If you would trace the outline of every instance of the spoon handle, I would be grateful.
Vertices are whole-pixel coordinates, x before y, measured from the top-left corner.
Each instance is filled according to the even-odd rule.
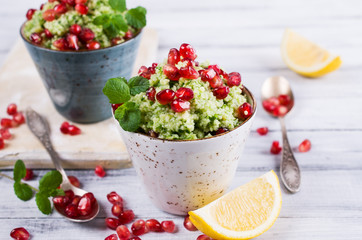
[[[280,169],[280,173],[282,181],[287,189],[291,192],[294,193],[298,192],[300,190],[301,176],[300,169],[296,160],[294,156],[288,140],[286,128],[285,124],[284,119],[283,117],[279,117],[279,118],[281,125],[283,140],[283,148],[281,164]]]
[[[63,180],[62,183],[69,183],[68,177],[67,176],[64,170],[61,165],[61,159],[55,150],[52,144],[50,137],[50,128],[47,120],[36,112],[30,108],[29,107],[26,111],[26,121],[29,128],[32,133],[38,138],[49,154],[53,163],[55,167],[62,175]]]

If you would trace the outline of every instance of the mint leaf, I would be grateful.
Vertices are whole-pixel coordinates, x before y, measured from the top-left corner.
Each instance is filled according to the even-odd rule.
[[[141,121],[141,113],[138,107],[138,105],[132,102],[126,102],[126,103],[119,107],[115,112],[115,117],[119,122],[121,126],[125,131],[134,132],[138,129]]]
[[[116,27],[112,22],[108,22],[110,23],[106,26],[103,26],[104,31],[106,35],[110,38],[112,38],[116,37],[119,33],[119,32]]]
[[[48,215],[52,212],[51,205],[50,201],[46,195],[40,192],[36,194],[36,198],[35,200],[39,210],[44,214]]]
[[[39,182],[39,191],[42,192],[47,193],[49,196],[51,192],[51,191],[57,188],[62,182],[62,176],[59,171],[54,170],[45,174]]]
[[[118,15],[113,15],[111,19],[112,24],[115,26],[118,31],[117,34],[118,36],[119,31],[127,32],[128,30],[128,25],[125,19],[122,14],[116,14]]]
[[[22,160],[17,160],[14,166],[14,170],[13,177],[15,182],[20,181],[21,181],[21,179],[25,177],[26,173],[26,169],[25,165]]]
[[[136,95],[139,93],[144,92],[150,87],[149,80],[145,78],[140,76],[136,76],[136,77],[131,78],[128,83],[128,87],[129,85],[131,95],[135,96]]]
[[[62,189],[55,189],[51,191],[50,191],[48,195],[52,197],[59,196],[64,196],[65,194],[64,190]]]
[[[93,23],[96,25],[101,25],[105,26],[109,23],[110,19],[110,16],[107,14],[103,14],[99,16],[94,19],[93,18]]]
[[[107,96],[112,104],[118,104],[126,102],[130,99],[130,90],[125,79],[121,77],[117,78],[112,78],[107,81],[103,89],[103,93]]]
[[[26,201],[32,198],[33,194],[33,192],[31,188],[26,184],[21,183],[20,181],[16,181],[14,184],[14,191],[17,197],[22,200],[25,201]]]
[[[126,10],[126,1],[124,0],[109,0],[109,3],[111,7],[115,10],[122,12]]]
[[[125,16],[126,19],[129,24],[130,25],[138,29],[143,28],[145,25],[146,27],[146,9],[142,7],[137,7],[129,10],[128,11]]]

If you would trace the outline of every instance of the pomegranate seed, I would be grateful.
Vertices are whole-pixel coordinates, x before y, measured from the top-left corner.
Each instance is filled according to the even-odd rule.
[[[158,66],[158,63],[152,63],[152,67],[155,68]]]
[[[218,100],[223,99],[227,97],[230,91],[229,88],[230,87],[224,86],[216,88],[213,90],[213,94]]]
[[[105,220],[107,227],[113,230],[117,230],[115,229],[121,224],[119,220],[120,219],[114,218],[106,218]]]
[[[197,238],[197,240],[211,240],[213,239],[208,236],[203,234],[204,235],[199,235]]]
[[[70,33],[78,36],[81,32],[82,31],[82,27],[81,26],[77,24],[73,24],[69,29],[69,31]]]
[[[194,60],[198,57],[197,56],[194,49],[191,45],[185,43],[181,45],[180,48],[179,53],[180,51],[180,56],[182,56],[184,60],[185,59]]]
[[[282,117],[286,115],[288,111],[288,108],[285,106],[279,105],[281,106],[278,106],[274,109],[272,113],[273,113],[273,115],[278,117]]]
[[[273,141],[270,151],[272,154],[278,154],[280,153],[282,149],[279,145],[279,141]]]
[[[216,135],[229,131],[229,129],[224,127],[220,127],[215,133],[215,135]]]
[[[94,33],[91,29],[87,28],[83,28],[80,33],[79,36],[80,40],[84,42],[85,43],[90,41],[94,39],[95,38],[95,34]]]
[[[87,3],[87,0],[75,0],[75,3],[78,4],[83,4]]]
[[[44,33],[47,39],[48,38],[49,39],[53,37],[53,35],[48,29],[44,29]]]
[[[118,238],[116,234],[112,234],[108,236],[104,239],[107,240],[118,240]]]
[[[170,64],[174,65],[178,63],[180,60],[180,55],[179,51],[175,48],[171,48],[168,55],[168,59],[167,63]]]
[[[8,105],[7,110],[7,114],[12,115],[16,114],[17,112],[17,105],[13,103],[12,103]]]
[[[132,233],[137,236],[144,234],[148,232],[148,229],[146,228],[146,224],[144,220],[138,220],[136,221],[132,224],[131,229]]]
[[[67,9],[66,5],[61,3],[62,4],[57,4],[54,8],[55,13],[58,17],[59,16],[64,13],[67,12],[68,9]]]
[[[205,69],[207,70],[202,70],[201,75],[201,79],[204,81],[208,81],[213,79],[214,77],[215,79],[216,73],[213,69]]]
[[[192,61],[188,59],[185,59],[181,62],[186,65],[183,66],[188,67],[193,67],[193,61]]]
[[[123,205],[121,204],[114,204],[112,207],[111,211],[113,215],[117,217],[120,216],[120,215],[123,211]]]
[[[268,132],[268,128],[266,127],[262,127],[260,129],[259,127],[256,131],[260,134],[258,135],[266,135]]]
[[[26,16],[27,20],[31,20],[33,16],[34,12],[35,14],[36,9],[29,9],[26,14]]]
[[[94,193],[89,192],[87,193],[82,196],[87,197],[91,200],[91,203],[92,205],[96,203],[96,199],[93,194]]]
[[[77,195],[75,195],[71,201],[71,204],[73,204],[77,206],[78,206],[79,202],[80,202],[81,196]]]
[[[42,40],[42,36],[41,38],[40,34],[36,33],[32,33],[30,36],[31,43],[32,41],[33,43],[38,45],[41,44]]]
[[[86,48],[89,50],[93,50],[100,49],[101,47],[100,43],[97,41],[92,41],[86,44]]]
[[[279,103],[284,106],[288,106],[291,102],[291,99],[289,95],[286,95],[282,94],[278,96]]]
[[[222,71],[218,65],[210,65],[209,64],[208,69],[213,69],[219,76],[221,72]]]
[[[25,123],[25,118],[22,112],[17,112],[17,113],[13,115],[13,121],[15,121],[15,123],[19,125]]]
[[[163,72],[166,76],[169,79],[173,81],[178,81],[180,77],[179,71],[177,67],[173,65],[169,64],[167,64],[163,66]]]
[[[181,77],[183,77],[189,79],[197,79],[199,77],[199,73],[191,66],[186,66],[188,67],[181,67],[179,71]]]
[[[176,228],[176,227],[173,221],[162,221],[161,223],[162,229],[166,232],[172,233],[175,232]]]
[[[113,104],[110,106],[112,106],[113,114],[118,108],[119,107],[123,104]]]
[[[156,232],[163,232],[163,230],[160,222],[155,219],[150,219],[146,221],[146,226],[149,231]]]
[[[131,39],[133,36],[133,34],[130,30],[126,32],[124,36],[125,40]]]
[[[141,76],[145,78],[150,79],[152,73],[151,72],[146,66],[141,66],[141,67],[138,72],[139,76]]]
[[[208,81],[211,87],[213,88],[217,88],[223,86],[223,81],[217,74],[213,79],[209,80]]]
[[[84,15],[86,15],[88,12],[88,7],[86,5],[82,4],[77,4],[75,5],[75,9],[79,14]]]
[[[73,176],[68,176],[68,179],[72,185],[79,188],[80,186],[80,182],[77,177]]]
[[[239,119],[244,120],[245,120],[252,115],[253,111],[253,110],[250,104],[249,103],[245,103],[240,106],[239,105],[238,111],[238,115]]]
[[[71,6],[75,6],[75,0],[65,0],[66,3]]]
[[[72,136],[81,134],[81,130],[77,127],[74,125],[70,125],[68,128],[69,134],[72,135]]]
[[[237,72],[233,72],[229,74],[227,80],[227,84],[229,87],[238,86],[241,84],[241,75]]]
[[[165,105],[169,103],[173,100],[175,96],[175,92],[173,90],[169,89],[165,89],[161,91],[156,94],[156,98],[160,104]]]
[[[123,205],[123,200],[121,196],[119,195],[114,191],[110,192],[108,195],[107,193],[107,198],[110,203],[113,204],[119,204]]]
[[[52,200],[54,205],[61,207],[66,207],[64,206],[68,205],[69,201],[70,201],[69,197],[65,196],[54,196]]]
[[[44,4],[44,3],[40,5],[40,10],[43,10]]]
[[[90,214],[92,210],[91,206],[92,204],[91,205],[91,200],[90,198],[86,196],[82,196],[80,200],[79,201],[78,208],[78,212],[83,216],[88,215]]]
[[[66,195],[69,199],[73,199],[74,195],[75,195],[73,191],[71,190],[65,190],[67,191],[63,191],[65,192],[65,197]]]
[[[133,211],[131,210],[126,210],[119,215],[119,219],[122,224],[126,224],[132,222],[135,217],[135,215]]]
[[[186,229],[190,231],[197,231],[198,229],[194,226],[192,222],[190,221],[189,216],[186,216],[184,220],[183,224]]]
[[[0,131],[0,138],[2,138],[4,140],[8,140],[12,138],[12,134],[10,132],[8,128],[1,128]]]
[[[55,16],[56,14],[54,10],[53,9],[49,9],[45,11],[42,14],[43,19],[46,21],[51,21],[55,20]]]
[[[60,131],[64,134],[68,134],[69,132],[69,128],[70,124],[69,123],[65,121],[65,122],[62,123],[60,129]]]
[[[26,181],[33,179],[34,174],[33,173],[32,169],[30,169],[26,168],[26,174],[24,178],[22,179]]]
[[[0,150],[4,148],[5,146],[4,140],[1,138],[0,139]]]
[[[176,112],[183,112],[190,109],[190,102],[180,99],[176,99],[171,102],[171,109]]]
[[[75,50],[79,50],[78,37],[76,35],[72,34],[68,34],[66,38],[67,42],[67,46],[71,49]]]
[[[62,38],[58,39],[53,42],[53,46],[57,48],[59,50],[66,50],[68,49],[67,42],[65,38]]]
[[[116,230],[118,236],[121,240],[126,239],[128,239],[131,235],[131,234],[128,228],[124,225],[121,225],[117,227]]]
[[[182,87],[178,89],[175,94],[176,94],[176,97],[183,100],[188,101],[189,101],[194,98],[194,94],[192,89],[188,88],[186,88]]]
[[[103,178],[106,174],[106,173],[102,166],[99,165],[95,167],[95,174],[100,177]]]
[[[0,122],[0,125],[4,128],[10,128],[14,127],[12,120],[8,118],[2,118]]]
[[[112,39],[111,42],[112,46],[114,46],[120,44],[124,42],[124,39],[121,37],[116,37]]]
[[[311,142],[307,139],[305,139],[299,146],[298,148],[299,152],[308,152],[311,148]]]
[[[154,87],[150,87],[146,92],[146,94],[147,98],[151,101],[155,101],[155,99],[156,91]]]
[[[28,240],[30,236],[29,232],[24,228],[22,227],[18,228],[16,228],[11,231],[10,235],[13,239],[20,240]]]
[[[65,209],[65,213],[68,217],[73,218],[77,218],[79,215],[78,209],[76,205],[70,204],[68,205],[67,205]]]

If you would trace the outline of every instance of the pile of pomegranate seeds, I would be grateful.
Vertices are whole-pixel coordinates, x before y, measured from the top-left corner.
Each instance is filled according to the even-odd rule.
[[[267,134],[269,130],[268,127],[261,127],[256,130],[258,133],[258,134],[262,136]]]
[[[95,174],[98,176],[102,178],[105,177],[106,173],[104,169],[101,165],[97,165],[95,168]]]
[[[282,148],[282,147],[279,146],[279,141],[273,141],[270,151],[272,154],[279,154],[281,152]]]
[[[68,134],[72,136],[81,134],[81,130],[76,126],[75,125],[71,125],[67,122],[66,121],[61,124],[60,131],[64,134]]]
[[[25,228],[21,227],[17,228],[16,228],[11,231],[10,235],[13,239],[18,240],[28,240],[30,238],[30,234],[29,233]]]
[[[299,152],[308,152],[311,148],[311,142],[307,139],[305,139],[299,146],[298,148]]]
[[[277,117],[281,117],[285,115],[291,108],[293,106],[293,102],[289,96],[287,95],[280,95],[277,97],[272,97],[268,99],[263,101],[262,104],[265,110],[270,113]]]

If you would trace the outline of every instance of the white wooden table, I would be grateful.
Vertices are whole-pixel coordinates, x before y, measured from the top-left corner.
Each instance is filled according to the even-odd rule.
[[[256,239],[270,240],[327,239],[362,239],[362,80],[362,3],[357,0],[334,1],[326,0],[304,1],[271,0],[247,1],[236,0],[222,1],[211,0],[197,1],[190,0],[176,1],[154,1],[129,1],[131,5],[142,4],[148,9],[148,25],[158,30],[160,38],[160,44],[157,61],[163,60],[170,48],[177,47],[184,42],[190,43],[195,47],[200,58],[220,65],[228,71],[240,71],[245,85],[254,93],[260,102],[260,88],[264,79],[273,75],[283,75],[291,81],[296,100],[295,108],[286,121],[291,144],[294,148],[307,137],[312,143],[312,150],[307,153],[294,153],[302,169],[302,191],[294,195],[283,192],[283,206],[279,217],[272,229]],[[106,199],[106,194],[114,190],[118,192],[125,198],[128,208],[133,209],[138,218],[173,219],[180,229],[177,234],[146,234],[141,239],[196,239],[199,233],[186,231],[182,225],[183,218],[161,212],[150,203],[138,180],[135,171],[131,169],[109,170],[103,179],[96,177],[91,170],[69,170],[67,174],[77,176],[83,184],[84,188],[94,193],[102,205],[102,211],[95,221],[85,224],[76,224],[63,219],[56,212],[49,216],[42,215],[35,206],[35,201],[23,202],[17,199],[12,191],[12,182],[0,177],[0,239],[9,239],[9,233],[14,227],[24,226],[31,234],[33,239],[103,239],[113,232],[105,227],[104,218],[111,215],[110,206]],[[289,27],[332,51],[341,55],[343,62],[342,66],[338,71],[318,79],[306,79],[289,70],[282,61],[279,47],[285,27]],[[259,108],[254,126],[238,168],[232,187],[238,186],[272,169],[278,171],[280,156],[270,155],[269,150],[272,140],[281,140],[280,124]],[[41,0],[26,2],[0,0],[0,66],[5,60],[8,52],[18,37],[19,26],[24,21],[26,9],[40,6]],[[256,134],[255,129],[262,126],[268,126],[271,131],[267,136],[261,137]],[[42,176],[47,170],[35,170],[36,176]],[[10,175],[11,171],[4,171]]]

